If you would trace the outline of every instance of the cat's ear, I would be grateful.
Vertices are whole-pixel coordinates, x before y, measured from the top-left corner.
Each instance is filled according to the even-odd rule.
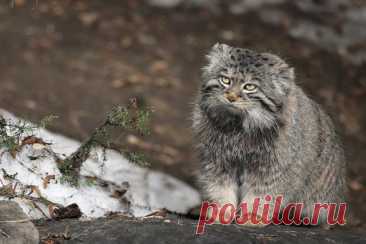
[[[212,70],[213,68],[221,65],[222,66],[223,62],[224,64],[227,57],[228,57],[231,49],[232,49],[229,45],[218,43],[216,43],[211,49],[209,53],[206,56],[208,61],[208,65],[204,68],[206,71]]]
[[[271,76],[276,88],[278,88],[278,92],[282,93],[283,94],[288,94],[293,84],[295,79],[295,75],[294,68],[290,67],[285,61],[276,55],[268,53],[262,53],[261,56],[262,62],[267,65],[270,71]]]
[[[288,80],[293,81],[295,78],[295,73],[294,68],[290,67],[285,61],[276,55],[268,53],[261,53],[261,58],[264,64],[267,64],[273,73],[277,75],[281,78],[285,80]]]
[[[231,49],[231,47],[229,45],[221,43],[216,43],[216,45],[215,43],[211,49],[211,52],[217,53],[224,52],[227,50]]]

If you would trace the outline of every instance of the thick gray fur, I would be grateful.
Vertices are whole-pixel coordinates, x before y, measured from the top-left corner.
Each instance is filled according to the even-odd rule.
[[[246,49],[236,48],[223,44],[215,44],[208,56],[208,64],[203,71],[203,81],[193,114],[193,127],[201,162],[199,181],[205,199],[222,203],[231,203],[237,206],[242,201],[252,202],[254,197],[263,197],[267,194],[274,196],[283,195],[285,203],[294,202],[301,202],[305,204],[305,216],[311,214],[312,205],[317,202],[324,203],[330,202],[335,203],[344,202],[346,189],[344,152],[340,144],[330,117],[322,110],[318,104],[305,95],[301,88],[295,84],[294,70],[287,63],[277,56],[269,53],[259,53]],[[257,92],[249,94],[243,92],[242,84],[248,82],[257,84]],[[233,84],[229,87],[225,87],[218,81],[222,75],[230,78]],[[228,92],[236,95],[238,100],[231,103],[225,96]],[[320,221],[324,224],[326,215],[322,215]]]

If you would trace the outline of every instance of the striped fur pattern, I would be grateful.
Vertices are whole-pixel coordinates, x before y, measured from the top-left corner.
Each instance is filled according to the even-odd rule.
[[[343,202],[345,194],[345,161],[343,151],[331,120],[316,103],[306,96],[300,87],[295,84],[294,70],[282,59],[272,54],[255,52],[247,49],[236,48],[223,44],[215,44],[208,56],[208,64],[203,71],[203,80],[193,113],[193,129],[201,162],[199,181],[203,193],[206,199],[223,203],[232,203],[236,205],[243,201],[251,201],[255,197],[263,198],[267,194],[274,196],[283,195],[284,203],[301,202],[305,204],[305,212],[311,214],[312,204],[319,202]],[[243,85],[255,83],[256,90],[249,93],[243,90]],[[224,77],[226,82],[230,81],[230,86],[219,81]],[[320,222],[325,223],[325,216],[321,216]]]

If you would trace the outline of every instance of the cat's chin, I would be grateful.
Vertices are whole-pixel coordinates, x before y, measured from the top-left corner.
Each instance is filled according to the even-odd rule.
[[[224,104],[222,105],[217,105],[208,109],[206,113],[208,115],[207,116],[214,126],[220,129],[227,131],[238,129],[242,128],[243,116],[243,111],[236,107]]]

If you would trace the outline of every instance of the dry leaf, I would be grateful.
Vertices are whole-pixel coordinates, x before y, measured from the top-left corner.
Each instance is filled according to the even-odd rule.
[[[49,207],[49,210],[51,218],[58,220],[60,219],[73,218],[77,218],[81,217],[82,214],[80,209],[77,204],[74,203],[65,207],[58,208],[54,206]]]
[[[22,146],[27,145],[39,144],[44,145],[50,145],[50,143],[47,143],[45,142],[40,138],[33,136],[28,136],[23,139],[21,144]]]
[[[121,198],[127,191],[127,189],[122,189],[118,190],[114,190],[112,193],[111,197],[116,198]]]
[[[42,240],[41,243],[44,244],[55,244],[58,242],[56,240],[50,239],[49,238]]]
[[[43,144],[36,143],[32,145],[32,148],[35,150],[41,150],[47,147]]]
[[[31,190],[32,191],[28,194],[31,195],[32,193],[36,193],[40,198],[42,196],[40,191],[38,187],[34,185],[29,185],[29,186]]]
[[[143,217],[146,218],[165,218],[167,215],[167,210],[165,209],[160,209],[156,211],[145,216]]]
[[[55,179],[55,175],[47,175],[43,180],[43,188],[46,189],[51,180],[54,180]]]
[[[1,187],[0,188],[0,196],[3,196],[10,197],[15,195],[14,190],[12,183],[10,183]]]
[[[47,206],[49,207],[48,208],[49,216],[51,216],[52,218],[54,211],[54,209],[58,207],[57,206],[51,204]]]
[[[59,240],[69,240],[71,239],[70,228],[68,224],[65,228],[65,231],[62,233],[48,233],[47,238],[42,240],[41,244],[52,244],[61,243]],[[62,242],[63,243],[64,243],[63,241]]]
[[[18,152],[18,147],[19,146],[15,147],[11,150],[9,152],[13,159],[14,158],[15,159]]]

